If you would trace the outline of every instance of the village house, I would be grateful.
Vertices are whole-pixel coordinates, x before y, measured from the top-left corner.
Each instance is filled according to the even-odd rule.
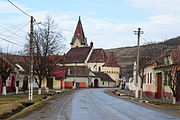
[[[178,56],[179,52],[177,54],[177,51],[178,50],[174,50],[174,51],[172,51],[166,56],[157,62],[158,61],[152,61],[147,64],[144,69],[143,89],[143,94],[144,96],[148,96],[153,98],[157,98],[167,100],[173,100],[173,95],[172,91],[169,86],[169,78],[167,74],[164,70],[166,69],[169,71],[170,71],[174,78],[176,86],[175,84],[176,98],[177,99],[175,100],[180,101],[180,60]],[[139,76],[137,77],[138,79],[136,83],[136,62],[134,63],[133,78],[129,80],[128,87],[131,91],[137,94],[140,94],[140,90],[141,80]],[[164,60],[165,62],[162,61]],[[168,59],[168,64],[167,62]],[[138,91],[137,93],[135,92]],[[175,52],[176,51],[176,53],[173,52]]]
[[[28,84],[29,68],[29,57],[27,56],[11,55],[6,55],[4,54],[0,56],[1,64],[3,67],[3,64],[8,64],[9,66],[11,68],[8,68],[8,66],[6,66],[6,69],[11,69],[10,73],[4,73],[4,71],[1,71],[1,76],[4,75],[2,74],[7,74],[8,76],[5,82],[4,89],[3,86],[3,82],[2,77],[1,77],[0,82],[0,93],[5,94],[9,92],[14,92],[18,93],[19,90],[25,91],[28,90]],[[36,88],[38,87],[35,81],[34,81],[33,85],[35,89]],[[35,76],[36,78],[36,75]]]

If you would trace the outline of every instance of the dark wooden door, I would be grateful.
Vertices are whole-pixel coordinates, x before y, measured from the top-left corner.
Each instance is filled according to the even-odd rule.
[[[176,96],[176,100],[179,101],[180,101],[180,70],[178,71],[177,72],[177,77],[176,81],[177,79],[176,84],[176,94],[177,92]]]
[[[11,87],[11,92],[14,92],[15,90],[15,85],[16,83],[15,78],[16,77],[12,76]]]
[[[98,82],[98,80],[96,78],[94,81],[94,87],[97,88],[99,87]]]
[[[157,98],[161,98],[162,94],[162,73],[157,73],[157,95],[156,96]]]

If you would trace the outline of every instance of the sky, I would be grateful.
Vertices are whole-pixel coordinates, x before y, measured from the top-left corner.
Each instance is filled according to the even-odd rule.
[[[78,18],[80,15],[83,26],[85,34],[89,43],[93,40],[95,48],[102,48],[106,49],[123,47],[132,46],[136,46],[137,42],[137,37],[134,33],[139,27],[145,32],[141,36],[141,45],[145,44],[149,42],[158,42],[162,41],[179,36],[180,26],[180,0],[114,0],[11,0],[13,3],[27,13],[35,18],[37,22],[43,22],[48,15],[57,23],[59,28],[61,31],[67,45],[67,49],[71,48],[69,43],[70,43],[74,33],[77,24]],[[29,24],[30,18],[17,9],[6,0],[0,0],[0,49],[7,51],[17,51],[22,49],[23,44],[27,42],[26,40],[26,36],[29,31]]]

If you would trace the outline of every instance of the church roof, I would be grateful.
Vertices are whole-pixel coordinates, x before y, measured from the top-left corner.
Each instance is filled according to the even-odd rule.
[[[102,66],[111,67],[119,67],[119,66],[116,61],[115,56],[114,57],[113,52],[111,52],[108,57],[104,65]]]
[[[86,40],[83,29],[82,24],[80,18],[80,16],[78,22],[78,23],[73,37],[71,43],[72,45],[77,38],[79,39],[81,44],[86,44]]]
[[[105,62],[106,58],[106,57],[105,53],[103,49],[93,49],[93,51],[90,57],[88,62],[94,63],[95,62]]]
[[[91,47],[78,47],[76,48],[72,48],[67,52],[69,53],[65,54],[64,63],[84,63],[91,49]]]

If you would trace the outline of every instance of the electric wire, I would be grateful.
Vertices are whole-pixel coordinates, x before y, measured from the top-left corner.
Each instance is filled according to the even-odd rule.
[[[20,37],[20,38],[24,39],[24,38],[16,33],[12,32],[12,31],[7,29],[7,31],[8,31],[15,35]],[[5,27],[0,26],[1,28],[6,29]]]
[[[11,41],[4,38],[0,37],[1,40],[8,42],[12,44],[18,45],[19,46],[24,47],[24,46],[17,43]]]
[[[26,16],[31,17],[31,16],[18,7],[13,3],[9,0],[7,1],[10,3],[16,8],[26,15]]]

